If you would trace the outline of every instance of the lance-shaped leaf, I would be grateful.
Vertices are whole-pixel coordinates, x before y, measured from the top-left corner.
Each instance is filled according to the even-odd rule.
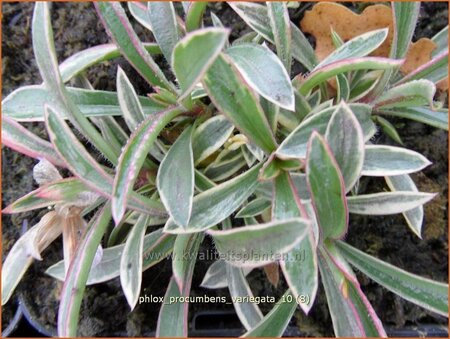
[[[226,53],[231,59],[248,85],[259,94],[269,101],[281,107],[292,111],[295,109],[294,96],[294,91],[290,80],[289,75],[280,60],[268,47],[255,44],[239,44],[226,49]]]
[[[281,158],[305,158],[307,149],[307,144],[312,132],[315,130],[321,134],[325,134],[328,125],[332,114],[336,111],[336,107],[331,107],[308,117],[289,134],[276,151],[277,156]],[[349,107],[356,117],[363,130],[365,142],[373,136],[376,131],[376,128],[371,119],[371,107],[364,104],[350,104]]]
[[[432,40],[437,46],[437,47],[432,53],[433,58],[445,50],[448,49],[448,25],[444,28],[433,37]]]
[[[58,335],[62,337],[77,337],[77,328],[81,305],[90,269],[98,247],[111,219],[111,210],[109,202],[96,214],[87,227],[86,231],[81,239],[68,270],[66,279],[61,292],[61,299],[58,312]]]
[[[332,256],[327,252],[322,250],[319,255],[319,266],[324,287],[326,293],[328,306],[332,318],[334,331],[337,337],[387,337],[380,321],[366,297],[362,292],[358,283],[347,263],[339,257]]]
[[[229,34],[229,30],[218,28],[206,28],[189,34],[180,41],[175,47],[173,53],[173,57],[171,60],[172,66],[182,91],[179,101],[189,94],[200,81],[208,69],[213,63],[226,43]]]
[[[173,276],[181,292],[185,295],[189,295],[189,290],[192,278],[194,267],[197,260],[197,256],[200,244],[203,240],[204,236],[202,233],[197,233],[193,234],[181,234],[176,236],[172,259],[172,266]]]
[[[46,88],[55,96],[58,110],[64,112],[79,131],[109,160],[115,165],[117,162],[117,155],[107,142],[103,139],[101,135],[73,102],[69,97],[60,75],[54,46],[53,35],[50,18],[49,3],[43,2],[36,2],[32,22],[32,36],[35,58]]]
[[[166,293],[164,297],[164,301],[161,306],[158,318],[156,333],[156,337],[187,337],[188,331],[188,322],[187,317],[188,307],[188,303],[176,302],[170,302],[171,299],[174,300],[183,296],[178,287],[174,278],[172,277],[167,288]]]
[[[113,44],[103,44],[86,49],[74,54],[62,62],[59,66],[59,68],[63,82],[67,82],[88,68],[99,63],[120,57],[120,52],[117,46]],[[161,51],[158,45],[154,43],[143,43],[144,47],[150,54],[160,54]]]
[[[175,10],[172,2],[164,1],[156,1],[154,2],[148,2],[147,7],[148,11],[147,12],[148,17],[152,30],[154,36],[161,49],[166,61],[170,63],[172,58],[172,51],[179,40],[181,35],[179,31]]]
[[[233,265],[243,267],[247,266],[252,267],[258,267],[280,259],[284,253],[289,251],[305,237],[309,224],[308,220],[300,218],[289,219],[262,224],[241,227],[222,231],[212,230],[208,230],[207,233],[212,236],[217,250],[226,261]]]
[[[182,112],[177,106],[148,117],[131,136],[121,154],[117,168],[112,191],[112,209],[115,222],[118,223],[124,214],[127,200],[147,155],[160,132],[171,120]]]
[[[195,30],[200,28],[202,25],[202,21],[205,10],[208,4],[208,2],[204,1],[192,1],[189,5],[186,12],[186,30],[187,32],[191,32]]]
[[[121,110],[122,110],[122,115],[130,131],[134,131],[139,124],[144,120],[144,114],[140,103],[137,95],[131,83],[126,75],[119,66],[117,76],[117,94]]]
[[[437,194],[431,193],[416,192],[406,191],[398,191],[394,192],[387,192],[352,196],[347,198],[348,208],[351,213],[366,215],[386,215],[400,213],[413,209],[424,204],[434,198]]]
[[[277,51],[277,54],[282,61],[286,69],[288,74],[290,74],[292,58],[291,56],[292,36],[291,28],[288,9],[286,3],[280,2],[270,2],[266,2],[271,26]]]
[[[221,115],[217,115],[207,120],[196,128],[193,136],[192,145],[195,162],[196,165],[217,151],[230,137],[234,129],[233,124],[225,117]]]
[[[299,302],[301,308],[308,313],[312,306],[316,296],[318,285],[318,272],[315,235],[312,221],[309,226],[308,233],[303,240],[284,256],[280,263],[285,278],[295,299],[300,301],[301,296],[309,296],[303,303]],[[284,172],[274,179],[274,192],[275,194],[273,202],[273,220],[281,220],[292,217],[307,216],[306,210],[301,202],[289,173]]]
[[[227,279],[228,287],[232,300],[240,298],[253,297],[253,293],[245,277],[243,268],[233,266],[225,262],[225,266],[227,274]],[[263,315],[257,304],[252,302],[233,302],[233,305],[241,322],[248,331],[253,328],[263,319]]]
[[[67,125],[51,108],[47,107],[46,118],[46,123],[48,134],[54,146],[69,169],[73,173],[92,190],[99,194],[109,198],[111,196],[113,179],[95,160],[86,150],[74,135]],[[129,202],[131,208],[136,209],[146,214],[165,215],[164,206],[160,203],[144,197],[134,192]]]
[[[137,21],[143,26],[150,31],[152,31],[152,29],[151,25],[147,11],[147,7],[145,3],[140,2],[136,1],[128,1],[127,3],[129,11],[136,21]]]
[[[386,38],[389,30],[385,28],[365,33],[354,38],[348,41],[338,48],[317,65],[314,70],[319,69],[327,65],[329,65],[338,61],[367,56],[368,55],[382,44]]]
[[[215,106],[226,116],[252,141],[266,152],[270,153],[276,149],[276,142],[263,111],[255,95],[242,78],[239,72],[227,55],[221,54],[217,58],[213,65],[210,67],[203,80],[204,86]]]
[[[349,192],[359,178],[363,166],[364,156],[364,135],[357,119],[349,107],[345,102],[341,102],[332,116],[330,120],[326,131],[325,136],[342,174],[345,184],[345,192]]]
[[[176,224],[184,228],[188,225],[192,210],[192,206],[194,191],[194,160],[191,142],[193,127],[191,126],[185,129],[175,142],[170,148],[160,165],[157,176],[157,187],[162,201],[167,209],[169,214]]]
[[[2,136],[1,134],[2,144],[14,150],[33,158],[40,159],[45,159],[57,166],[66,167],[66,164],[65,164],[49,142],[42,139],[37,136],[12,119],[2,115]]]
[[[200,232],[209,228],[222,221],[237,209],[254,191],[258,184],[257,179],[259,170],[262,165],[257,165],[244,173],[230,180],[205,191],[195,196],[193,202],[193,206],[189,225],[184,229],[180,227],[170,218],[167,222],[164,228],[164,232],[169,233],[187,233]]]
[[[94,4],[101,20],[108,34],[119,48],[121,52],[139,73],[145,79],[152,85],[162,87],[170,90],[175,91],[174,86],[168,81],[163,73],[144,47],[131,25],[120,2],[99,2]]]
[[[167,234],[162,234],[162,229],[159,229],[149,234],[145,235],[142,255],[143,259],[143,271],[155,265],[169,256],[172,251],[175,239],[175,236]],[[108,281],[120,276],[120,263],[122,254],[124,250],[125,244],[122,244],[104,249],[101,261],[96,265],[91,268],[86,285],[92,285]],[[47,269],[45,273],[60,281],[64,281],[65,277],[64,265],[64,261],[60,261]]]
[[[296,309],[297,305],[294,298],[288,289],[276,304],[267,315],[263,318],[259,324],[244,334],[243,337],[248,337],[252,338],[259,337],[281,337],[289,323]]]
[[[128,236],[121,256],[120,267],[120,279],[122,288],[125,296],[132,310],[134,309],[138,300],[141,291],[143,259],[142,252],[143,254],[144,237],[149,217],[145,215],[141,215],[136,223],[132,228]]]
[[[430,80],[415,80],[392,88],[388,90],[376,99],[374,103],[376,109],[381,108],[385,109],[395,107],[399,107],[422,106],[428,104],[433,108],[433,98],[436,91],[435,85]]]
[[[394,116],[402,118],[405,118],[423,123],[441,129],[448,130],[448,109],[434,110],[424,107],[402,107],[400,108],[384,110],[383,109],[379,111],[380,114]]]
[[[311,197],[323,238],[340,238],[346,234],[348,223],[348,213],[344,182],[338,166],[329,146],[326,142],[317,132],[313,132],[309,142],[306,160],[306,171],[308,188],[311,194]]]
[[[387,184],[392,191],[404,191],[419,192],[414,182],[409,175],[405,175],[391,176],[385,177]],[[422,205],[415,208],[402,213],[408,225],[413,232],[420,238],[422,238],[421,233],[422,228],[424,211]]]
[[[275,43],[275,39],[270,25],[270,21],[267,10],[267,7],[259,4],[248,2],[230,2],[229,4],[233,9],[250,27],[267,40],[272,43]],[[317,62],[314,50],[304,35],[298,27],[291,22],[290,22],[292,38],[292,56],[305,66],[308,70],[312,70]]]
[[[211,264],[206,272],[204,277],[200,286],[205,288],[214,289],[228,287],[227,274],[227,263],[221,259],[219,259]],[[254,269],[250,267],[245,267],[241,270],[245,277]]]
[[[398,147],[381,145],[365,145],[365,156],[361,175],[370,176],[388,176],[412,173],[417,172],[430,165],[431,163],[422,155],[414,151],[407,149]]]
[[[359,58],[351,58],[331,63],[319,68],[317,68],[312,72],[309,75],[299,89],[300,94],[307,95],[313,88],[332,77],[346,72],[360,70],[380,70],[393,69],[397,67],[400,67],[404,60],[399,60],[377,57],[361,57]]]
[[[236,218],[239,218],[254,217],[261,214],[271,206],[271,202],[269,200],[262,198],[258,198],[254,200],[253,200],[245,206],[236,214]]]
[[[420,10],[420,2],[392,2],[394,25],[394,35],[390,53],[390,57],[398,59],[404,58],[407,53],[413,36]]]
[[[337,244],[341,252],[350,263],[370,278],[386,288],[407,300],[420,306],[442,315],[448,317],[448,284],[441,283],[412,274],[369,255],[343,242],[338,242]]]
[[[400,80],[396,85],[402,84],[412,80],[426,79],[436,83],[448,77],[448,50],[446,50],[441,53],[437,55],[430,61],[420,66],[416,69]]]
[[[81,181],[75,178],[68,178],[47,184],[31,192],[20,198],[2,210],[2,213],[8,214],[24,212],[53,205],[57,203],[70,202],[78,201],[83,198],[84,193],[87,193],[89,190]]]
[[[51,90],[47,90],[43,85],[31,85],[22,87],[13,92],[4,99],[2,103],[2,111],[3,117],[9,117],[17,121],[45,121],[45,113],[44,108],[46,104],[57,107],[57,99]],[[77,88],[67,87],[67,94],[72,101],[86,117],[120,116],[122,113],[116,93],[105,91],[89,90]],[[138,98],[145,114],[150,114],[162,110],[164,106],[151,100],[150,98],[140,96]],[[60,116],[66,119],[69,117],[60,110]]]

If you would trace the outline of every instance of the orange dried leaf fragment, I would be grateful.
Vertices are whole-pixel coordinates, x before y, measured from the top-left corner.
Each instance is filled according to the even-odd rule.
[[[310,10],[306,12],[300,24],[303,32],[313,35],[316,40],[316,45],[315,52],[320,62],[323,59],[335,50],[331,35],[331,28],[342,38],[344,42],[364,33],[374,30],[389,27],[389,32],[387,37],[382,45],[371,54],[373,56],[388,57],[391,47],[393,39],[393,17],[391,8],[385,5],[378,4],[366,7],[361,14],[357,14],[343,5],[329,2],[323,2],[317,4]],[[405,75],[431,59],[431,53],[437,46],[429,39],[423,38],[411,44],[407,54],[405,63],[401,66],[401,72]]]

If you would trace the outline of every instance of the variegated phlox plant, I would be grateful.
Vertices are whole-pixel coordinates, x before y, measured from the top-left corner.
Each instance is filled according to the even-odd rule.
[[[404,77],[399,71],[413,35],[420,8],[419,2],[393,2],[394,28],[390,57],[369,56],[387,39],[388,28],[370,31],[345,42],[333,31],[334,51],[320,63],[303,32],[290,20],[287,2],[250,3],[232,2],[228,4],[252,30],[230,43],[230,30],[211,12],[212,27],[203,23],[207,2],[127,2],[94,2],[95,9],[112,42],[83,50],[60,63],[56,59],[49,2],[36,2],[32,22],[32,36],[35,58],[44,83],[15,89],[2,103],[2,141],[5,146],[39,160],[33,172],[39,187],[3,209],[3,213],[17,213],[49,207],[49,211],[15,243],[2,266],[2,304],[7,303],[28,267],[55,238],[63,234],[64,260],[48,268],[47,274],[63,282],[58,318],[58,334],[63,337],[76,336],[81,303],[85,286],[120,277],[121,287],[132,310],[141,294],[142,273],[172,254],[172,275],[165,298],[188,297],[200,243],[209,236],[221,259],[211,265],[201,285],[207,288],[228,288],[231,297],[253,296],[246,276],[250,271],[277,262],[287,287],[281,301],[265,315],[254,302],[235,302],[234,307],[248,337],[282,335],[295,311],[308,313],[315,304],[320,275],[337,337],[387,336],[382,324],[360,286],[354,269],[407,300],[440,315],[448,315],[448,284],[414,275],[363,252],[344,241],[352,215],[388,215],[402,213],[412,233],[421,238],[424,204],[436,195],[418,191],[410,175],[430,165],[430,161],[412,149],[373,142],[378,126],[395,139],[397,133],[389,117],[415,120],[447,131],[449,115],[441,102],[435,101],[436,83],[448,77],[448,27],[431,39],[439,46],[428,63]],[[137,93],[123,69],[117,69],[117,93],[94,89],[85,75],[88,68],[122,55],[152,88],[152,94]],[[188,308],[186,303],[161,304],[156,335],[173,337],[188,335]],[[360,192],[360,177],[384,177],[388,191]],[[156,42],[141,42],[129,20],[135,20],[152,32]],[[48,140],[41,139],[20,124],[32,121],[42,122],[48,133]],[[293,61],[306,69],[303,74],[292,74]],[[163,57],[171,69],[163,71],[160,66]],[[132,17],[126,15],[126,5]]]

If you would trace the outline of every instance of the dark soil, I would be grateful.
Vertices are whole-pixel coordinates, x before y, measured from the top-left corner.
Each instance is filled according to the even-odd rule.
[[[428,158],[434,164],[413,178],[421,191],[440,193],[436,198],[425,206],[425,225],[421,241],[408,228],[401,216],[386,217],[354,218],[347,239],[349,243],[369,253],[414,273],[441,281],[447,281],[448,273],[448,202],[448,144],[447,133],[421,124],[398,120],[399,131],[406,147],[414,149]],[[144,302],[131,313],[121,290],[119,279],[86,288],[80,320],[79,335],[92,337],[113,335],[130,336],[142,336],[154,334],[160,306]],[[3,97],[22,85],[41,83],[41,79],[33,57],[30,27],[33,3],[3,3],[2,32],[2,63]],[[109,42],[91,3],[53,3],[52,14],[56,50],[60,61],[85,48]],[[29,311],[49,327],[55,327],[61,284],[43,273],[47,267],[61,259],[61,242],[56,242],[44,254],[44,262],[34,262],[18,290],[29,303]],[[398,327],[431,323],[447,324],[447,319],[437,316],[401,299],[372,282],[363,275],[358,275],[363,288],[385,325]],[[35,161],[2,147],[2,206],[7,205],[36,187],[31,175]],[[298,310],[290,325],[297,326],[302,336],[333,336],[331,321],[322,287],[309,317]],[[115,90],[115,77],[118,64],[125,70],[140,95],[153,91],[122,58],[93,68],[86,73],[96,89]],[[447,3],[423,3],[420,19],[415,39],[432,36],[448,23],[448,7]],[[17,215],[2,215],[2,240],[3,256],[8,252],[21,233],[24,220],[30,225],[34,225],[46,211],[36,213],[25,213]],[[171,274],[171,263],[167,260],[144,272],[142,293],[163,296]],[[227,27],[232,27],[231,40],[251,31],[226,3],[212,3],[208,9],[219,16]],[[279,297],[287,287],[282,280],[277,289],[267,281],[262,270],[254,270],[249,276],[250,285],[255,295],[262,296],[273,295]],[[198,287],[208,267],[213,261],[198,261],[194,274],[192,295],[229,296],[226,289],[212,291]],[[11,302],[2,309],[2,331],[15,310]],[[190,319],[197,313],[209,309],[212,305],[190,304]],[[151,41],[153,35],[136,23],[135,28],[143,41]],[[372,180],[366,183],[369,190],[381,191],[385,183]],[[45,136],[45,131],[40,124],[26,124],[37,134]],[[297,24],[304,12],[300,9],[289,11]],[[233,311],[232,305],[216,304],[211,308],[227,311]],[[207,240],[202,244],[201,251],[210,251],[211,243]],[[273,305],[261,304],[261,308],[266,314]],[[296,73],[302,68],[293,68]]]

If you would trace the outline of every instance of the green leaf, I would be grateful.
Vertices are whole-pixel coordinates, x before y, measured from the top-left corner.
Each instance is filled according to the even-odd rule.
[[[11,213],[20,213],[57,204],[58,203],[69,203],[83,199],[84,196],[89,190],[81,181],[75,178],[68,178],[44,185],[20,198],[2,210],[2,213],[8,214]]]
[[[169,82],[159,67],[145,49],[131,25],[122,6],[119,2],[94,2],[97,11],[102,22],[105,27],[108,34],[119,48],[124,57],[128,60],[144,79],[152,85],[168,89],[175,92],[173,84]]]
[[[188,303],[184,302],[174,302],[170,303],[170,299],[174,300],[183,296],[178,287],[174,277],[172,277],[168,286],[164,299],[164,303],[162,303],[159,314],[156,332],[156,337],[187,337],[188,331],[188,323],[187,319],[188,311]]]
[[[316,212],[317,220],[321,230],[324,239],[330,238],[340,238],[346,234],[348,223],[348,212],[345,194],[345,188],[343,179],[335,159],[332,154],[328,144],[317,132],[313,132],[308,145],[308,151],[306,159],[306,168],[307,182],[314,208]]]
[[[150,22],[147,11],[147,7],[144,3],[136,1],[127,1],[128,8],[130,12],[136,21],[140,22],[139,23],[150,31],[152,31],[151,23]]]
[[[218,158],[205,169],[204,174],[213,181],[216,182],[222,181],[230,177],[238,172],[242,168],[247,165],[246,164],[245,160],[241,152],[237,151],[231,151],[230,154],[236,154],[233,158],[229,159],[225,159],[223,160],[218,157]],[[223,152],[228,152],[228,150],[224,150]]]
[[[228,121],[227,118],[222,115],[217,115],[207,120],[197,127],[194,133],[192,143],[193,152],[196,165],[203,161],[217,151],[230,137],[234,129],[233,124]]]
[[[343,102],[348,101],[348,100],[350,96],[350,86],[347,78],[344,74],[340,74],[336,76],[337,82],[337,95],[336,102],[345,101]]]
[[[257,325],[262,320],[263,316],[257,304],[252,302],[241,302],[238,298],[244,298],[253,297],[252,291],[246,279],[242,268],[236,267],[224,262],[227,274],[228,287],[232,300],[236,299],[240,301],[232,303],[241,322],[247,330],[249,330]]]
[[[189,32],[195,31],[197,29],[201,28],[202,24],[202,21],[205,10],[208,4],[208,2],[204,1],[192,1],[189,6],[187,10],[186,17],[186,31]]]
[[[326,293],[328,306],[332,318],[334,331],[337,337],[387,337],[380,321],[366,297],[362,292],[358,283],[347,263],[341,258],[335,256],[339,253],[330,254],[323,250],[319,253],[319,266],[324,287]]]
[[[179,101],[188,95],[202,78],[208,69],[213,63],[223,48],[227,40],[229,34],[229,30],[218,28],[205,28],[194,32],[187,35],[175,46],[171,63],[176,76],[182,91],[181,96],[178,100]]]
[[[380,114],[405,118],[427,124],[431,126],[445,130],[448,130],[448,109],[436,110],[432,110],[428,108],[424,107],[399,107],[401,108],[387,109],[382,109],[376,112]]]
[[[58,111],[62,111],[82,134],[87,139],[110,161],[114,164],[117,164],[117,155],[103,138],[100,134],[72,101],[69,97],[60,75],[54,45],[50,16],[49,3],[43,2],[37,2],[34,9],[32,24],[32,32],[33,48],[37,64],[40,72],[43,79],[45,88],[55,96],[55,100],[57,104]]]
[[[328,125],[332,114],[336,111],[336,107],[331,107],[315,114],[309,116],[287,136],[276,151],[277,156],[281,158],[305,158],[307,148],[307,144],[311,134],[315,130],[321,134],[325,134]],[[371,119],[371,107],[363,104],[349,104],[350,109],[354,114],[363,130],[364,136],[364,140],[367,141],[373,136],[376,131],[376,128]]]
[[[398,191],[394,192],[387,192],[352,196],[347,198],[348,208],[350,213],[366,215],[385,215],[401,213],[415,208],[424,204],[434,198],[437,194],[431,193],[416,192],[406,191]]]
[[[270,26],[270,21],[266,7],[255,3],[247,2],[230,2],[229,4],[233,9],[251,28],[257,32],[267,40],[272,43],[275,43],[275,41],[272,30]],[[313,69],[317,61],[314,50],[304,35],[298,27],[291,22],[290,22],[292,38],[292,53],[293,57],[305,66],[309,71]]]
[[[267,315],[263,318],[259,324],[244,334],[243,337],[248,337],[252,338],[259,337],[281,337],[289,323],[296,309],[297,305],[290,291],[291,290],[287,290]]]
[[[117,81],[117,94],[121,110],[122,110],[122,116],[129,127],[130,131],[134,131],[137,127],[144,119],[144,114],[141,106],[139,102],[138,97],[131,83],[122,69],[118,66]]]
[[[363,132],[356,117],[346,103],[342,101],[339,105],[329,121],[325,136],[338,165],[343,177],[345,185],[345,192],[349,192],[358,180],[363,167],[364,155],[364,137]]]
[[[161,261],[167,258],[172,251],[176,237],[168,234],[162,234],[162,229],[159,229],[151,233],[145,235],[142,255],[143,259],[143,271],[155,265]],[[122,244],[104,249],[101,261],[95,266],[91,268],[86,285],[92,285],[108,281],[120,276],[120,264],[121,256],[124,250],[125,244]],[[65,277],[64,262],[63,260],[46,269],[46,274],[51,276],[60,281],[64,281]]]
[[[337,244],[340,250],[347,260],[359,270],[376,282],[405,299],[420,306],[444,316],[448,318],[448,285],[431,280],[412,274],[364,253],[349,245],[339,241]]]
[[[425,79],[430,81],[436,83],[448,77],[448,49],[440,54],[436,55],[433,59],[426,63],[420,66],[396,83],[396,85],[402,84],[412,80],[416,80]]]
[[[420,2],[392,2],[394,25],[394,31],[393,40],[389,57],[399,59],[404,58],[407,54],[415,29],[420,10]]]
[[[59,68],[63,82],[67,82],[87,69],[92,66],[102,62],[112,60],[120,57],[120,52],[117,46],[113,44],[104,44],[92,47],[91,47],[74,54],[62,62],[59,66]],[[143,46],[149,53],[157,55],[161,53],[161,51],[158,45],[154,43],[144,43]],[[131,7],[131,2],[129,2],[129,6]]]
[[[240,44],[226,49],[226,54],[230,57],[244,79],[252,89],[269,101],[281,107],[292,111],[295,109],[294,96],[294,92],[290,80],[289,75],[278,57],[267,47],[255,44]]]
[[[431,163],[425,157],[418,153],[409,149],[391,146],[379,145],[365,145],[365,156],[361,175],[370,176],[388,176],[412,173],[417,172],[430,165]]]
[[[176,17],[174,6],[172,2],[164,1],[156,1],[154,2],[148,2],[147,7],[147,13],[154,37],[161,49],[166,61],[170,63],[172,59],[172,52],[175,46],[180,39],[180,34]]]
[[[270,1],[266,3],[271,27],[273,34],[277,52],[277,54],[282,62],[286,69],[288,74],[290,74],[291,66],[292,59],[291,54],[292,36],[290,23],[289,14],[286,3],[282,2],[274,2]]]
[[[392,191],[404,191],[419,192],[414,182],[409,175],[404,174],[406,175],[402,175],[385,177],[387,184]],[[413,232],[420,238],[422,238],[421,233],[424,213],[422,205],[415,208],[402,213],[408,225]]]
[[[303,300],[306,302],[298,302],[300,306],[306,314],[310,311],[316,296],[318,285],[318,273],[315,236],[313,229],[314,225],[311,221],[307,234],[291,251],[287,252],[280,262],[281,267],[285,278],[295,299],[299,301]],[[289,173],[284,172],[274,180],[274,192],[275,194],[272,213],[273,215],[272,220],[281,220],[293,217],[307,216],[306,210],[302,204],[298,195],[292,179]]]
[[[188,224],[192,210],[192,206],[194,191],[194,161],[191,142],[193,127],[191,126],[184,130],[171,147],[159,167],[157,177],[157,186],[161,199],[175,223],[180,226],[185,228]]]
[[[18,121],[45,121],[45,112],[44,108],[46,104],[51,106],[58,107],[57,99],[52,92],[41,85],[33,85],[19,88],[6,97],[2,103],[2,114]],[[68,96],[79,109],[84,116],[89,117],[119,116],[123,113],[120,108],[117,93],[113,92],[81,89],[78,88],[66,87]],[[140,96],[138,98],[145,114],[148,115],[156,112],[162,110],[164,106],[153,101],[149,98]],[[62,109],[59,115],[65,119],[69,118]]]
[[[280,259],[283,254],[288,252],[306,236],[309,224],[309,220],[299,218],[290,219],[261,224],[241,227],[223,231],[213,230],[208,230],[207,233],[212,236],[217,250],[226,261],[235,266],[240,266],[258,267]]]
[[[379,57],[357,57],[342,60],[314,69],[305,80],[299,90],[301,95],[306,95],[314,88],[318,85],[335,76],[346,72],[358,70],[381,70],[392,69],[401,66],[404,60],[398,60]]]
[[[222,259],[218,259],[218,260],[212,263],[209,267],[204,277],[200,286],[204,288],[213,289],[225,288],[228,287],[227,274],[227,265]],[[243,268],[242,271],[245,277],[254,269],[252,268]]]
[[[378,123],[382,129],[384,133],[396,142],[402,145],[404,145],[398,132],[394,125],[392,123],[380,116],[376,116],[375,118],[374,116],[374,121]]]
[[[51,108],[47,107],[46,123],[47,129],[50,139],[66,165],[84,184],[97,193],[108,198],[111,196],[112,190],[113,179],[95,160],[86,150],[74,135],[67,125]],[[160,203],[144,197],[134,192],[133,191],[129,204],[130,208],[152,215],[165,215],[164,206]]]
[[[57,320],[58,335],[62,337],[77,337],[77,328],[83,296],[90,269],[98,247],[111,219],[111,210],[109,202],[94,216],[81,239],[68,270],[66,279],[62,288]]]
[[[374,101],[375,109],[384,109],[396,107],[401,107],[420,106],[429,104],[433,108],[433,99],[436,89],[435,85],[430,80],[415,80],[389,89]]]
[[[204,86],[215,106],[226,116],[252,141],[266,152],[270,153],[276,149],[276,142],[262,109],[255,95],[242,79],[238,71],[226,55],[221,54],[207,72],[203,80]]]
[[[132,311],[135,307],[141,292],[142,275],[143,255],[142,257],[145,233],[149,217],[145,215],[141,215],[136,223],[132,228],[128,236],[121,256],[120,267],[120,279],[122,288],[125,296]]]
[[[2,144],[16,151],[36,159],[46,159],[51,163],[58,166],[65,167],[67,166],[49,142],[40,138],[9,117],[2,115],[2,131],[1,138]]]
[[[387,36],[388,32],[387,28],[371,31],[358,36],[348,41],[338,48],[323,60],[315,67],[313,71],[317,70],[331,64],[335,63],[339,61],[344,61],[353,58],[357,58],[364,57],[368,55],[373,51],[379,47],[385,40]]]
[[[202,233],[195,233],[193,234],[181,234],[176,236],[172,260],[172,265],[173,277],[183,295],[188,296],[195,264],[197,261],[197,256],[200,244],[203,240],[204,236]]]
[[[263,198],[258,198],[250,202],[239,211],[237,213],[235,217],[238,218],[242,218],[253,217],[261,214],[271,206],[271,202]]]
[[[234,178],[201,193],[195,196],[193,202],[193,207],[188,227],[184,229],[176,225],[174,221],[170,218],[167,222],[164,228],[164,232],[169,233],[191,233],[200,232],[209,228],[217,224],[222,221],[237,209],[254,191],[258,184],[257,179],[261,165],[256,165],[251,169],[240,175]]]
[[[446,50],[448,50],[448,25],[444,28],[433,37],[432,40],[437,46],[437,48],[436,49],[432,51],[432,56],[433,58],[442,52]]]
[[[160,132],[171,120],[182,112],[179,107],[174,107],[150,116],[145,120],[141,124],[128,141],[119,159],[119,163],[117,167],[112,190],[112,211],[115,222],[119,223],[125,211],[127,200],[147,155]]]

